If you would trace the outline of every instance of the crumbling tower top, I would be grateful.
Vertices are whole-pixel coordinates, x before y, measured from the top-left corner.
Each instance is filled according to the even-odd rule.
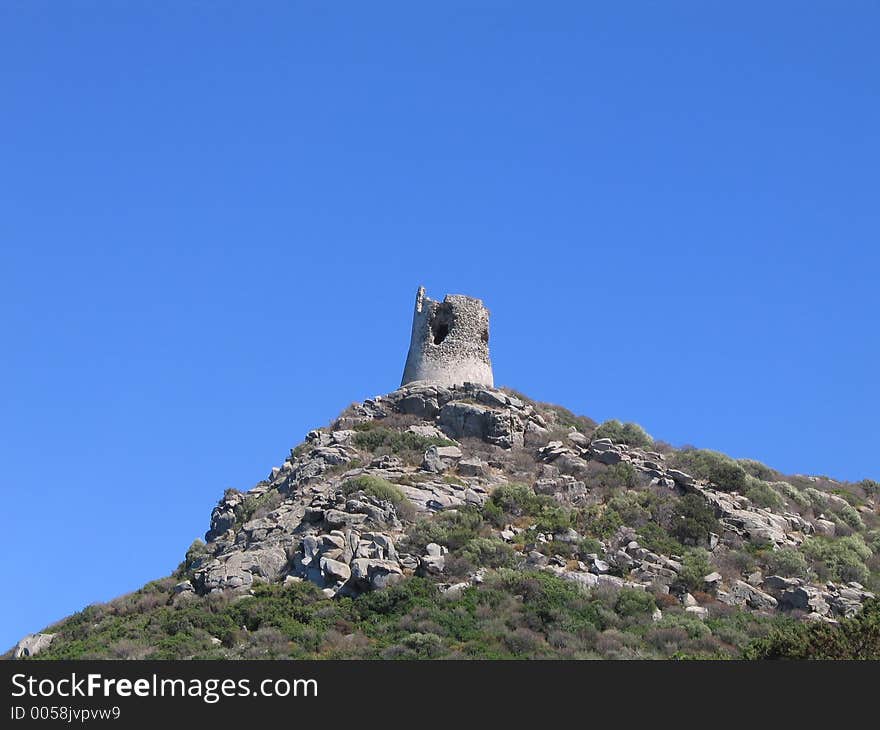
[[[469,382],[493,387],[493,376],[488,346],[489,336],[489,313],[481,300],[463,295],[447,295],[441,303],[426,297],[424,287],[418,288],[413,319],[411,341],[401,385],[418,380],[425,380],[448,386]]]

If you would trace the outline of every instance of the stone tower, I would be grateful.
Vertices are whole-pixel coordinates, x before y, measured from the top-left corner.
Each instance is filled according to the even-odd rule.
[[[418,287],[412,329],[411,340],[401,385],[420,380],[429,381],[447,386],[469,382],[493,387],[493,376],[488,347],[489,333],[489,313],[481,300],[461,295],[447,295],[441,303],[426,297],[424,287]]]

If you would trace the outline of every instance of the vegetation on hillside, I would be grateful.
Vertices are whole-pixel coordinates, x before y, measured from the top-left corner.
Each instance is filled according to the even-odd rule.
[[[880,487],[876,481],[845,483],[822,477],[787,476],[756,461],[731,458],[718,452],[694,448],[674,449],[651,439],[639,425],[608,420],[600,425],[560,407],[532,402],[556,439],[574,429],[587,438],[601,438],[664,454],[668,465],[746,498],[756,507],[796,515],[824,527],[798,545],[776,547],[728,534],[717,549],[708,540],[726,531],[705,498],[641,478],[628,462],[608,466],[594,461],[551,469],[584,485],[579,499],[567,501],[534,489],[548,471],[532,445],[504,450],[475,439],[462,439],[462,449],[505,475],[483,506],[469,505],[418,518],[402,487],[429,478],[415,468],[390,477],[342,473],[385,453],[398,456],[404,464],[417,467],[428,447],[452,442],[407,431],[408,417],[397,416],[358,425],[352,440],[359,457],[335,471],[343,495],[363,495],[390,503],[407,526],[397,548],[417,557],[433,542],[448,550],[442,575],[409,576],[393,587],[358,596],[330,599],[311,583],[256,584],[250,596],[218,591],[206,596],[174,591],[207,548],[197,540],[176,573],[108,603],[92,605],[48,629],[59,636],[37,659],[88,658],[399,658],[410,659],[469,658],[880,658],[880,601],[867,602],[862,613],[834,624],[802,621],[799,614],[763,613],[726,605],[704,591],[706,575],[716,570],[728,584],[756,574],[842,583],[855,581],[876,592],[880,586]],[[536,566],[536,555],[567,569],[632,543],[681,564],[672,586],[586,588]],[[242,499],[235,509],[236,527],[276,508],[283,496],[275,490]],[[704,619],[686,610],[680,599],[685,592],[709,613]],[[610,574],[626,579],[624,569],[611,565]],[[451,472],[444,479],[467,485]]]

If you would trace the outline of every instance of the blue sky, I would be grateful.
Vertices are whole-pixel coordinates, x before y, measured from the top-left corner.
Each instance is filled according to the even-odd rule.
[[[0,473],[6,546],[0,559],[7,600],[0,603],[0,647],[94,601],[106,600],[174,570],[192,540],[205,532],[212,506],[227,486],[246,489],[266,475],[311,428],[325,424],[348,403],[396,388],[402,372],[416,287],[482,297],[491,311],[495,381],[595,418],[636,420],[657,438],[759,459],[785,471],[880,479],[877,303],[880,142],[880,56],[877,3],[558,3],[39,2],[0,4]]]

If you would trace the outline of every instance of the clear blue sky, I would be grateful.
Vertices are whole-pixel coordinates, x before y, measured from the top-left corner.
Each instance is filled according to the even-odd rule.
[[[226,487],[248,489],[313,427],[324,424],[350,402],[395,389],[402,372],[416,288],[481,296],[493,313],[491,344],[497,382],[595,418],[637,420],[657,438],[758,458],[784,471],[878,479],[878,316],[880,121],[880,6],[873,2],[394,3],[5,1],[0,6],[0,480],[4,520],[0,647],[94,601],[106,600],[174,570],[192,540],[205,532],[212,506]]]

